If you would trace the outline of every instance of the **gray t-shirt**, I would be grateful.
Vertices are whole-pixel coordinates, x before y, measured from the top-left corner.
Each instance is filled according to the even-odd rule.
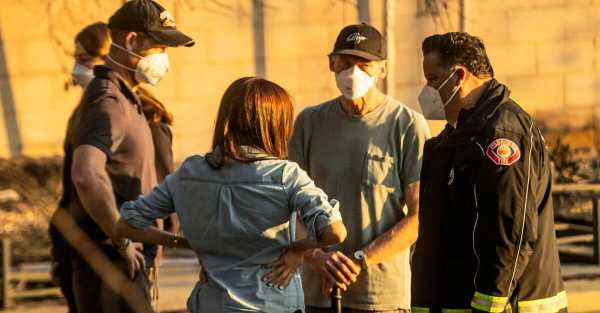
[[[339,200],[342,217],[348,231],[348,237],[339,249],[350,256],[357,250],[363,248],[405,217],[407,211],[403,191],[406,186],[419,180],[424,142],[430,137],[428,126],[423,116],[391,97],[387,97],[374,111],[360,117],[349,115],[342,110],[339,98],[306,109],[298,116],[290,144],[290,159],[297,162],[328,195]],[[357,309],[372,310],[410,309],[410,248],[381,263],[371,265],[359,275],[358,280],[343,294],[343,306]],[[321,278],[308,267],[303,267],[303,278],[306,305],[329,308],[330,301],[321,294]]]

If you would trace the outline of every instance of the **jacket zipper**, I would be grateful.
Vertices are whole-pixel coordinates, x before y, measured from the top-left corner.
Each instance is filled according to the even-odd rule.
[[[472,245],[473,251],[477,261],[477,264],[475,274],[473,280],[473,282],[475,290],[477,290],[476,282],[480,264],[480,259],[478,254],[476,250],[476,244],[475,240],[476,236],[476,230],[478,222],[478,205],[477,190],[477,186],[475,183],[473,186],[473,192],[475,204],[475,214],[476,212],[475,221],[473,226],[472,237]]]
[[[480,265],[480,258],[476,250],[476,232],[478,221],[479,216],[478,212],[479,206],[477,194],[477,185],[475,182],[473,185],[473,193],[475,208],[475,221],[473,226],[472,239],[472,246],[474,254],[476,258],[477,264],[476,269],[473,280],[473,284],[476,291],[477,289],[476,282]],[[485,151],[479,142],[474,137],[470,139],[477,145],[477,146],[482,154],[482,157],[485,157]]]

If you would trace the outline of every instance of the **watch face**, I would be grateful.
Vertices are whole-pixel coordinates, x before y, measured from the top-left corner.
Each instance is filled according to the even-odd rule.
[[[362,260],[364,257],[364,252],[362,250],[358,250],[354,253],[354,257],[359,260]]]

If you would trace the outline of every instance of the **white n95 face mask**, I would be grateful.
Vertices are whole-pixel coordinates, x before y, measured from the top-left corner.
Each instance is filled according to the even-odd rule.
[[[152,54],[145,57],[141,57],[137,65],[135,76],[139,81],[148,83],[152,85],[156,85],[165,77],[170,65],[167,53],[162,53]]]
[[[418,100],[422,110],[424,117],[429,120],[446,120],[446,115],[445,108],[453,99],[462,86],[462,82],[454,89],[450,97],[444,102],[441,97],[439,90],[444,87],[447,82],[451,79],[456,72],[455,69],[444,82],[437,89],[427,85],[423,87],[421,92],[418,97]]]
[[[356,65],[335,74],[336,82],[337,87],[345,98],[352,100],[364,97],[369,90],[375,83],[376,78],[371,76],[362,70]]]
[[[124,65],[116,61],[109,56],[106,57],[112,61],[112,62],[122,67],[135,72],[135,77],[137,81],[149,84],[155,86],[162,80],[168,71],[170,65],[168,56],[165,52],[161,53],[151,54],[145,57],[137,54],[113,42],[112,45],[137,57],[140,58],[135,69]]]
[[[72,79],[75,83],[76,84],[80,86],[84,89],[86,88],[90,81],[94,78],[94,74],[92,69],[86,66],[79,63],[75,63],[71,73]]]

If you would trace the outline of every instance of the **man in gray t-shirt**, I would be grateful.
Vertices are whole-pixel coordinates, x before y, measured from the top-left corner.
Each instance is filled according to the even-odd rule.
[[[307,253],[303,270],[303,280],[307,313],[328,312],[330,301],[327,295],[334,284],[343,289],[343,306],[346,312],[401,312],[410,310],[410,246],[415,242],[418,232],[418,212],[419,182],[423,145],[430,132],[423,116],[378,90],[376,82],[386,77],[386,67],[384,42],[380,33],[374,28],[366,24],[346,26],[341,32],[329,57],[330,70],[335,73],[336,82],[342,96],[303,111],[297,119],[290,145],[290,159],[299,163],[328,195],[339,200],[343,220],[349,233],[346,240],[336,252],[316,250]]]

